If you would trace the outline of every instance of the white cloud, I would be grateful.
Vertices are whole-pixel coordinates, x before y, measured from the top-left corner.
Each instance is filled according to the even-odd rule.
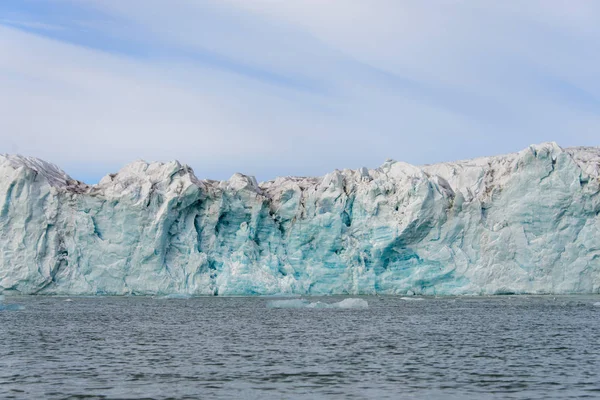
[[[600,62],[597,45],[600,41],[600,4],[591,1],[467,2],[456,0],[418,1],[294,0],[227,0],[215,2],[111,0],[95,1],[53,0],[62,6],[93,7],[102,22],[84,21],[108,41],[100,50],[76,46],[0,26],[0,85],[4,90],[0,102],[0,138],[7,148],[49,159],[72,170],[95,175],[94,165],[113,169],[136,158],[163,159],[177,158],[194,166],[199,177],[225,177],[236,170],[259,174],[260,178],[293,173],[320,174],[336,167],[374,166],[389,157],[420,163],[516,150],[536,141],[555,140],[564,145],[597,144],[595,133],[599,128],[600,82],[595,79]],[[152,50],[150,57],[111,54],[110,42],[122,39]],[[33,21],[50,25],[53,21]]]
[[[258,90],[250,96],[244,90],[252,90],[251,85],[240,85],[239,79],[208,69],[184,66],[177,72],[189,77],[199,76],[204,78],[200,83],[169,78],[168,70],[161,66],[152,66],[129,59],[61,43],[5,28],[0,28],[0,45],[5,56],[0,57],[0,83],[3,88],[3,95],[0,99],[2,136],[15,142],[21,151],[52,159],[56,161],[123,163],[138,157],[154,159],[182,158],[208,160],[213,163],[220,163],[226,157],[262,156],[273,151],[273,144],[265,134],[257,129],[263,123],[248,106],[254,101],[270,107],[272,111],[280,111],[279,98],[272,94],[261,94]]]

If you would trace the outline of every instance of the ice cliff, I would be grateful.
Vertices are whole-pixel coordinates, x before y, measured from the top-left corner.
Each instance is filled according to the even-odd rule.
[[[253,177],[236,174],[228,181],[198,180],[190,168],[177,162],[161,163],[134,162],[92,186],[74,180],[56,166],[37,159],[11,155],[0,156],[0,291],[12,290],[27,294],[161,294],[216,295],[293,293],[300,294],[405,294],[600,293],[600,148],[561,148],[553,143],[543,143],[514,154],[422,166],[387,160],[380,168],[336,171],[319,178],[286,177],[258,184]]]

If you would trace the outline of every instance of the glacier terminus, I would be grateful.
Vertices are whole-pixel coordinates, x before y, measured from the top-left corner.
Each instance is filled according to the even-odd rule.
[[[54,165],[38,159],[14,155],[0,155],[0,290],[27,294],[78,295],[137,295],[406,294],[445,295],[600,293],[600,148],[562,148],[554,143],[542,143],[513,154],[420,166],[388,160],[377,169],[338,170],[318,178],[285,177],[258,184],[255,178],[237,173],[227,181],[199,180],[189,167],[178,162],[160,163],[135,162],[91,186],[75,180]]]

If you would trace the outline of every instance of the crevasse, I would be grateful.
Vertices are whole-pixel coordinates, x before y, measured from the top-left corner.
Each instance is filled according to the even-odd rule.
[[[414,294],[437,295],[523,293],[600,293],[600,148],[561,148],[554,143],[543,143],[514,154],[424,166],[388,161],[377,169],[337,170],[321,178],[286,177],[258,184],[254,178],[236,173],[229,181],[198,180],[189,167],[178,162],[152,163],[138,161],[90,186],[74,180],[56,166],[37,159],[11,155],[0,156],[0,291],[11,290],[26,294],[203,295],[298,294]]]

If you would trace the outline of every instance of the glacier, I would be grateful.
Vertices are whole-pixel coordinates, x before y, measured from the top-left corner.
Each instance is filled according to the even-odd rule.
[[[0,293],[64,295],[259,295],[282,294],[318,295],[337,294],[460,295],[571,293],[600,293],[600,148],[562,148],[555,143],[542,143],[513,154],[420,166],[389,160],[376,169],[337,170],[319,178],[283,177],[259,184],[253,177],[235,173],[228,181],[199,180],[191,168],[176,161],[165,163],[137,161],[91,185],[76,181],[55,165],[38,159],[16,155],[0,155]]]

